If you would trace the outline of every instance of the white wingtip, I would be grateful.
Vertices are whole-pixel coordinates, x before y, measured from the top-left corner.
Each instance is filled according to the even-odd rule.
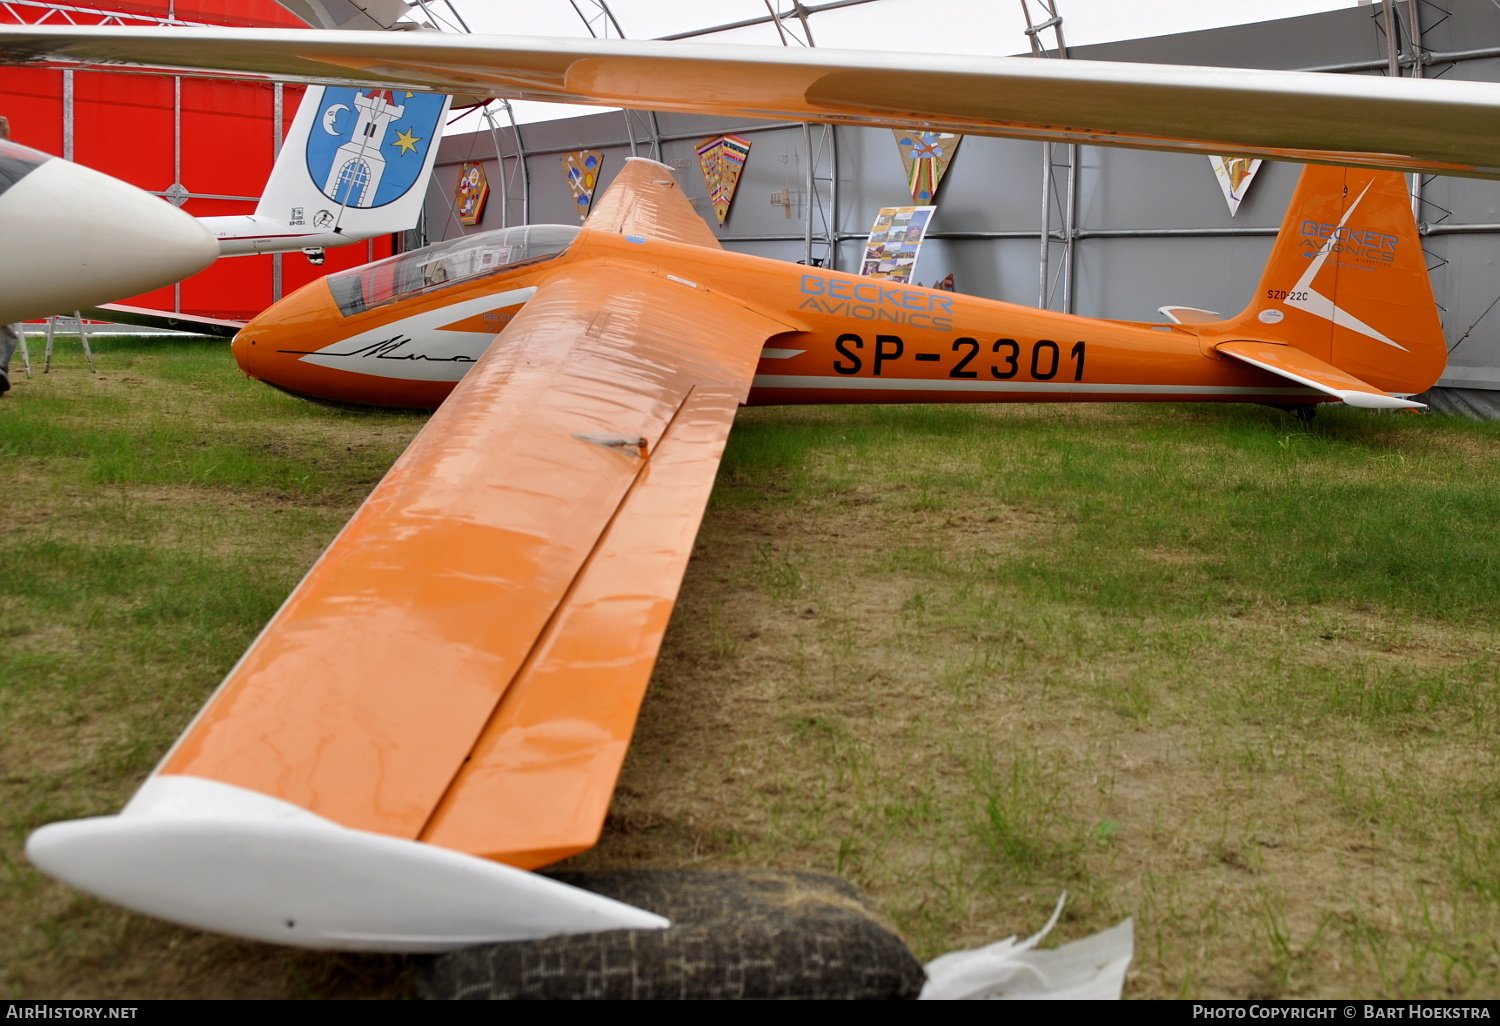
[[[28,859],[55,878],[124,907],[183,925],[263,941],[313,948],[403,952],[438,952],[472,945],[605,930],[665,928],[669,921],[650,912],[499,863],[428,844],[346,828],[278,799],[213,781],[174,775],[152,777],[122,815],[50,824],[33,833],[26,844]]]

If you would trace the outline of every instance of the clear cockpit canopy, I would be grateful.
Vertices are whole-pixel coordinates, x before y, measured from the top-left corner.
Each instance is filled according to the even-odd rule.
[[[452,239],[329,276],[326,281],[343,316],[351,316],[385,304],[478,279],[505,269],[558,256],[571,244],[581,230],[577,226],[533,225],[514,227]]]
[[[41,164],[53,158],[48,154],[22,146],[4,139],[0,139],[0,192],[3,192]]]

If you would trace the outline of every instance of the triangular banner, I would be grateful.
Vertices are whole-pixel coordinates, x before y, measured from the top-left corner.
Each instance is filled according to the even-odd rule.
[[[752,143],[744,138],[732,135],[725,135],[703,141],[696,148],[701,169],[704,176],[719,225],[724,224]]]
[[[962,135],[917,130],[909,131],[894,129],[894,133],[907,175],[909,187],[914,203],[921,205],[934,205],[939,185],[962,139]]]
[[[586,219],[590,210],[602,163],[602,150],[580,150],[563,154],[560,161],[575,203],[580,223]]]
[[[1210,160],[1232,217],[1235,216],[1251,182],[1263,163],[1263,159],[1243,157],[1224,158],[1217,156],[1209,156]]]

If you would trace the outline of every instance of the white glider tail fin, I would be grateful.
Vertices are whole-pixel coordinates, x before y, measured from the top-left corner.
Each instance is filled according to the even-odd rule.
[[[219,239],[223,256],[333,247],[408,230],[416,226],[436,159],[437,147],[450,101],[449,96],[401,90],[311,86],[305,94],[253,216],[202,218]]]
[[[292,225],[366,238],[409,229],[415,225],[435,159],[448,103],[447,96],[386,89],[355,89],[344,87],[310,87],[303,99],[255,214]]]

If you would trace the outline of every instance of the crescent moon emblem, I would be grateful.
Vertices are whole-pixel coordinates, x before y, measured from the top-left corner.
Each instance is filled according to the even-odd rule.
[[[337,104],[325,110],[322,121],[322,127],[327,134],[337,137],[340,133],[335,126],[338,114],[343,111],[347,111],[351,109],[347,104]]]

